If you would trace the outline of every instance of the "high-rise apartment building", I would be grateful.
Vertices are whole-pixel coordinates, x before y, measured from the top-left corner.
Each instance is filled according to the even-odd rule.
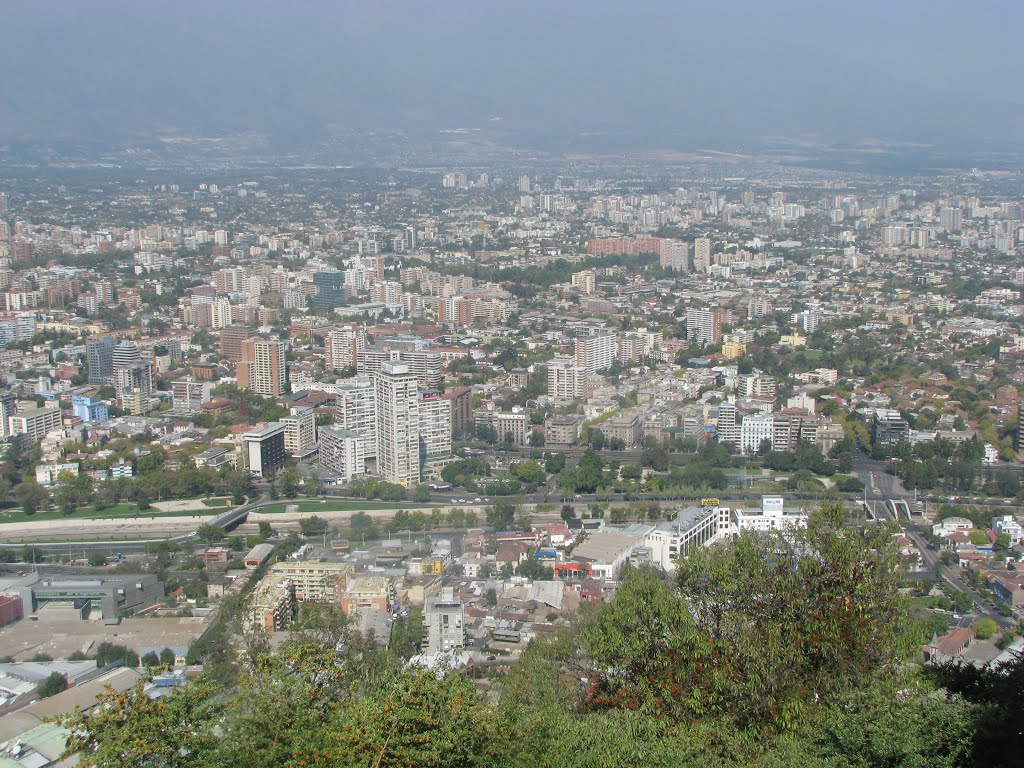
[[[712,244],[710,238],[697,238],[694,242],[694,253],[693,260],[694,270],[698,272],[705,271],[712,265]]]
[[[211,384],[206,381],[200,381],[189,376],[173,382],[171,386],[172,396],[172,410],[177,413],[194,414],[200,411],[203,404],[210,402]]]
[[[443,587],[440,595],[427,598],[424,609],[424,623],[427,629],[427,654],[431,655],[464,649],[466,640],[465,609],[461,600],[455,596],[453,587]]]
[[[340,370],[350,368],[356,368],[358,360],[358,353],[366,347],[365,329],[347,326],[333,329],[326,334],[324,344],[325,348],[324,357],[326,370]]]
[[[377,465],[379,474],[386,480],[408,486],[418,483],[420,479],[420,428],[418,387],[416,377],[411,373],[406,363],[383,363],[381,370],[373,375],[377,421]]]
[[[351,481],[353,477],[365,474],[365,460],[360,446],[361,438],[354,432],[335,425],[322,426],[318,431],[319,453],[318,462],[339,480],[346,483]]]
[[[449,401],[434,393],[424,393],[419,401],[420,452],[421,463],[451,455],[452,446],[451,407]]]
[[[664,269],[670,269],[683,272],[688,272],[690,267],[689,243],[684,241],[666,239],[662,241],[659,264]]]
[[[586,369],[576,365],[574,360],[567,358],[555,358],[547,364],[548,382],[548,396],[556,400],[586,399],[587,394],[588,373]]]
[[[722,343],[722,324],[724,313],[721,309],[707,309],[689,308],[686,317],[687,337],[690,342],[703,345],[708,345]]]
[[[364,467],[367,459],[375,459],[377,455],[377,416],[374,385],[371,377],[359,376],[348,380],[337,392],[335,422],[337,426],[352,432],[358,436],[359,454],[359,466]]]
[[[317,446],[317,432],[315,411],[313,407],[306,407],[291,407],[288,415],[282,418],[281,422],[285,425],[285,452],[289,455],[294,456],[304,454]]]
[[[244,341],[255,337],[255,330],[243,325],[233,324],[221,329],[219,337],[220,354],[234,364],[242,360],[242,345]]]
[[[8,417],[8,436],[24,435],[28,445],[37,446],[47,433],[62,428],[62,416],[60,408],[55,404],[26,408]]]
[[[618,352],[618,339],[616,333],[606,332],[587,337],[576,338],[576,347],[575,351],[576,365],[589,373],[593,373],[608,368],[616,361]]]
[[[9,417],[15,414],[16,410],[16,400],[14,394],[8,391],[0,393],[0,437],[6,437],[10,436]]]
[[[287,388],[287,373],[285,356],[286,346],[283,341],[258,339],[248,339],[241,344],[242,359],[237,366],[237,386],[241,389],[250,389],[257,394],[274,397],[284,394]]]

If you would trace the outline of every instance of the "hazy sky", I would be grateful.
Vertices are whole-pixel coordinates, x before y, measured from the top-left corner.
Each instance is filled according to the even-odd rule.
[[[264,132],[287,144],[317,140],[329,125],[356,128],[395,128],[427,133],[443,128],[481,127],[562,142],[582,133],[612,132],[640,146],[675,147],[742,144],[774,136],[812,136],[828,142],[883,138],[966,146],[1024,144],[1024,100],[1019,79],[1023,0],[857,0],[660,2],[425,0],[419,2],[264,0],[3,0],[0,93],[0,139],[139,139],[172,133]]]

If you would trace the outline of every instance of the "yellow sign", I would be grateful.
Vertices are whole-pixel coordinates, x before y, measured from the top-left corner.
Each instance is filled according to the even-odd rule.
[[[717,498],[705,498],[700,501],[700,506],[719,506],[721,501]]]

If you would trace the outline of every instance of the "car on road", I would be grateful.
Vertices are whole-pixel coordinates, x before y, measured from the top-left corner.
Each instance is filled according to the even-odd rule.
[[[485,659],[488,661],[494,661],[496,660],[496,656],[494,655],[490,655]]]

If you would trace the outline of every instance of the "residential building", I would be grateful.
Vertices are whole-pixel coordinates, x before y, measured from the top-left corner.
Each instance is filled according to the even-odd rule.
[[[589,373],[594,373],[611,367],[617,358],[618,346],[618,338],[616,334],[611,332],[604,332],[589,336],[575,339],[575,356],[576,366],[583,369]]]
[[[317,446],[317,437],[316,414],[312,407],[293,407],[289,409],[289,414],[280,420],[285,426],[284,441],[284,448],[286,453],[291,456],[303,454]]]
[[[61,411],[56,402],[48,402],[42,407],[27,407],[8,417],[8,435],[13,436],[24,435],[28,445],[35,446],[50,432],[62,428],[62,416]]]
[[[297,602],[315,602],[328,603],[334,601],[336,586],[345,584],[353,570],[351,565],[343,563],[300,559],[279,562],[272,565],[268,577],[272,577],[275,581],[283,578],[288,580],[293,590],[294,598]]]
[[[450,405],[449,421],[451,428],[451,433],[453,438],[468,434],[472,426],[472,388],[465,386],[447,389],[440,397]]]
[[[361,328],[355,328],[351,326],[346,326],[341,328],[334,328],[326,334],[324,341],[324,350],[325,369],[332,370],[355,369],[358,361],[358,353],[366,348],[365,330]]]
[[[571,415],[567,416],[550,416],[545,419],[545,445],[550,447],[572,445],[576,443],[582,431],[583,419],[582,415]]]
[[[709,309],[689,308],[686,317],[687,339],[692,343],[706,346],[722,343],[722,328],[724,313],[721,309]]]
[[[377,465],[379,474],[386,480],[408,486],[420,482],[420,430],[418,386],[416,377],[411,373],[406,363],[389,363],[382,364],[381,370],[373,375],[376,408],[377,442]]]
[[[373,380],[365,376],[358,376],[348,380],[337,389],[335,425],[356,434],[359,440],[359,455],[362,462],[377,458],[377,410]],[[356,474],[362,474],[363,468]]]
[[[287,391],[286,346],[285,342],[276,340],[249,339],[241,343],[242,360],[237,364],[237,384],[240,389],[250,389],[257,394],[274,397],[278,397]]]
[[[394,588],[392,580],[388,577],[376,576],[362,576],[349,579],[343,584],[337,584],[335,591],[335,601],[339,604],[346,615],[350,615],[355,611],[370,608],[385,612],[390,612],[394,603]]]
[[[365,457],[362,451],[362,441],[357,433],[334,425],[319,427],[318,432],[319,449],[318,454],[318,462],[341,482],[349,483],[354,477],[365,473]]]
[[[250,610],[243,615],[243,630],[247,632],[258,631],[269,633],[284,630],[293,619],[295,612],[295,602],[294,591],[288,579],[275,579],[263,578],[255,588],[251,597]]]
[[[171,385],[172,399],[172,410],[177,413],[190,414],[200,413],[203,404],[210,402],[211,398],[211,386],[209,382],[198,380],[189,376],[182,379],[173,381]]]
[[[450,651],[464,649],[466,642],[465,608],[460,598],[455,597],[453,588],[443,587],[440,595],[427,597],[424,608],[424,624],[427,630],[427,647],[425,652],[428,656]]]
[[[556,400],[586,399],[587,395],[588,373],[587,369],[576,364],[574,360],[566,358],[555,358],[549,362],[547,367],[548,377],[548,396]]]
[[[421,463],[424,464],[428,461],[450,456],[452,451],[451,407],[449,402],[436,393],[422,393],[419,404],[420,447]]]

